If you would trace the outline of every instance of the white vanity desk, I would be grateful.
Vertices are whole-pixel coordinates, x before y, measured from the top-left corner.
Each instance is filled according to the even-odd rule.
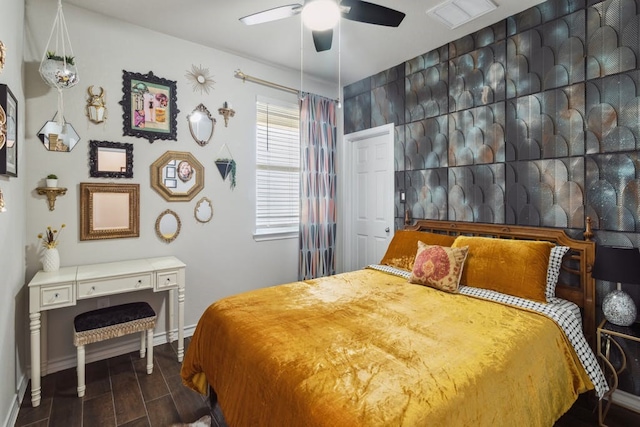
[[[43,343],[42,349],[46,350],[47,330],[41,335],[41,311],[50,310],[76,305],[79,300],[151,289],[155,292],[168,291],[168,316],[172,331],[174,323],[173,303],[175,290],[178,290],[178,362],[182,361],[184,353],[184,311],[185,263],[172,256],[107,263],[65,267],[53,272],[38,271],[28,285],[29,291],[29,309],[31,340],[31,400],[34,407],[39,406],[41,399],[41,338]],[[58,331],[67,336],[72,337],[72,325],[69,325],[69,331]],[[168,339],[173,340],[171,332]]]

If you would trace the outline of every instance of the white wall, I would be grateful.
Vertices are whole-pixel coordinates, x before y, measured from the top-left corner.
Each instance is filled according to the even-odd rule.
[[[25,214],[25,186],[27,171],[25,166],[24,119],[25,105],[23,91],[22,66],[24,1],[20,0],[2,1],[0,16],[0,39],[6,47],[6,62],[4,70],[0,72],[0,83],[8,85],[18,101],[18,117],[19,121],[18,134],[18,177],[0,176],[0,187],[3,191],[7,209],[6,213],[0,213],[0,273],[3,298],[0,298],[0,342],[3,346],[0,356],[0,423],[6,424],[17,415],[19,390],[27,385],[24,379],[26,369],[24,361],[28,359],[23,339],[23,331],[27,322],[26,297],[27,293],[24,288],[25,260],[24,254],[26,221]],[[15,342],[15,350],[11,350]]]
[[[45,122],[52,119],[57,107],[56,93],[44,84],[37,71],[50,31],[56,4],[39,0],[27,0],[25,20],[26,45],[24,51],[27,113],[24,142],[26,163],[22,171],[26,196],[26,243],[24,239],[24,223],[18,231],[7,226],[9,217],[0,215],[0,233],[10,232],[24,244],[11,245],[20,252],[8,262],[19,264],[26,257],[26,281],[30,280],[40,267],[38,234],[48,226],[67,225],[60,239],[59,249],[62,266],[175,254],[187,264],[186,310],[185,325],[194,327],[205,307],[222,297],[247,290],[297,280],[297,239],[255,242],[252,237],[254,222],[255,102],[257,95],[296,100],[294,95],[233,78],[233,70],[240,69],[247,74],[295,88],[301,77],[297,72],[275,68],[108,18],[65,4],[64,11],[79,71],[80,84],[64,92],[65,117],[82,139],[71,153],[47,152],[36,134]],[[152,71],[157,76],[177,81],[178,141],[158,140],[151,145],[146,139],[122,136],[122,70],[140,73]],[[140,183],[141,229],[139,238],[98,241],[79,241],[79,201],[78,188],[80,182]],[[167,202],[150,187],[149,165],[168,150],[189,151],[205,166],[205,187],[191,202]],[[118,180],[89,178],[88,140],[134,143],[134,178]],[[65,367],[75,358],[75,348],[72,343],[72,318],[80,312],[96,308],[96,300],[79,302],[78,306],[49,312],[49,359],[54,367]],[[188,130],[186,115],[201,102],[219,119],[213,138],[207,146],[201,147],[194,142]],[[89,84],[106,88],[109,116],[105,125],[90,124],[84,113]],[[182,222],[181,234],[173,243],[167,244],[157,239],[154,229],[156,217],[167,208],[177,212]],[[213,163],[223,143],[228,144],[238,165],[237,187],[233,192],[221,178]],[[208,68],[217,84],[210,94],[194,93],[184,74],[193,64]],[[50,173],[58,174],[60,186],[69,188],[67,194],[57,199],[55,211],[49,212],[44,196],[38,196],[34,189],[43,184],[43,178]],[[160,296],[145,291],[139,295],[111,297],[111,304],[135,298],[146,298],[160,314],[160,320],[156,333],[164,330],[164,301]],[[210,198],[214,206],[214,217],[209,224],[199,224],[192,215],[196,201],[203,196]],[[224,101],[230,102],[236,111],[227,128],[217,110]],[[316,93],[330,97],[336,92],[336,87],[305,79]],[[21,269],[17,269],[15,281],[21,282]],[[92,357],[90,345],[87,358]]]

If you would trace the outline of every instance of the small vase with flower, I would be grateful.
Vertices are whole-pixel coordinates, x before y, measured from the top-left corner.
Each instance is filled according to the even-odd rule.
[[[45,232],[38,235],[38,238],[41,239],[44,247],[44,251],[41,258],[42,265],[45,272],[57,271],[60,266],[60,259],[57,247],[61,231],[67,225],[62,224],[59,231],[48,226]]]

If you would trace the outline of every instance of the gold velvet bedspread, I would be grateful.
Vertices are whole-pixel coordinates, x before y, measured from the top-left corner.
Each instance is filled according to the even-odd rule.
[[[262,289],[222,299],[209,307],[200,320],[188,348],[182,368],[183,383],[205,394],[207,380],[217,393],[220,406],[229,426],[550,426],[572,405],[578,394],[593,387],[563,332],[552,320],[536,313],[462,295],[448,293],[409,283],[405,279],[375,270],[366,269],[325,278]]]

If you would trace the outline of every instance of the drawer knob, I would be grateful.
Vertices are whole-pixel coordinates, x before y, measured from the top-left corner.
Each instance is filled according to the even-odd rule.
[[[170,278],[167,278],[166,281],[168,283],[171,281]]]
[[[59,293],[55,293],[54,296],[55,300],[56,299],[59,297]]]
[[[140,287],[142,285],[142,281],[140,278],[137,282],[136,287]]]

